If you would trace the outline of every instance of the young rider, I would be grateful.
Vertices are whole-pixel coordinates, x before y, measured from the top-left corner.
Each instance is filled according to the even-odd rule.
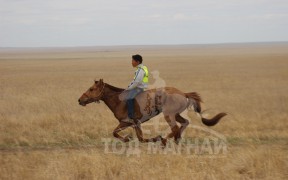
[[[133,80],[130,84],[126,90],[128,91],[127,102],[128,116],[130,120],[128,121],[134,122],[134,98],[140,93],[144,91],[148,86],[148,71],[147,67],[142,64],[143,60],[141,55],[140,55],[137,54],[132,56],[132,66],[135,68],[137,68],[135,72],[135,75]]]

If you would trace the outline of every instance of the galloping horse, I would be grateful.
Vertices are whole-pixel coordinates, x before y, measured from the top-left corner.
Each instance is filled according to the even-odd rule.
[[[167,139],[174,137],[174,139],[177,144],[181,138],[182,131],[189,125],[189,121],[180,115],[186,108],[193,107],[195,112],[199,114],[204,125],[212,126],[218,123],[220,119],[226,115],[226,113],[219,113],[211,119],[206,119],[201,116],[201,107],[200,103],[202,102],[201,98],[197,92],[184,93],[177,89],[172,87],[168,87],[146,90],[135,97],[135,115],[134,113],[135,123],[128,121],[128,114],[126,105],[125,94],[125,89],[118,88],[103,82],[103,79],[98,80],[80,97],[78,101],[80,105],[84,106],[90,103],[104,101],[104,102],[114,114],[114,115],[119,122],[119,125],[113,130],[113,136],[124,142],[128,142],[131,137],[129,136],[123,137],[117,133],[129,127],[133,127],[140,142],[152,142],[161,141],[164,147],[166,145]],[[156,116],[163,111],[165,120],[166,120],[170,127],[172,132],[164,138],[160,136],[148,139],[144,139],[140,124]],[[176,122],[181,124],[180,129]]]

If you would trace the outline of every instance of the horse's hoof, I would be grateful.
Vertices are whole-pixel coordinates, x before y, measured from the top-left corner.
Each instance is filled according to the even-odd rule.
[[[181,139],[182,138],[176,138],[178,139],[174,139],[175,144],[179,145],[179,143]]]

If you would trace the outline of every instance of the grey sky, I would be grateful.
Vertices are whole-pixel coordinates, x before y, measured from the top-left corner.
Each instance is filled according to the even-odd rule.
[[[287,41],[288,41],[288,0],[170,0],[0,0],[0,47],[26,47],[61,46],[83,46],[106,45],[133,45],[156,44],[186,44],[240,42]]]

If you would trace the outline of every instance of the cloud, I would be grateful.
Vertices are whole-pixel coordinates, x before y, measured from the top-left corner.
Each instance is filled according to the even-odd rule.
[[[265,14],[260,16],[256,16],[256,18],[259,17],[257,18],[264,19],[272,20],[279,19],[285,19],[287,22],[288,17],[288,13],[267,13],[269,14]]]
[[[114,44],[149,44],[149,42],[158,43],[189,43],[238,41],[256,41],[252,39],[257,36],[272,39],[277,36],[277,39],[288,40],[286,31],[288,22],[288,16],[287,12],[288,4],[288,0],[258,0],[252,1],[244,0],[182,0],[178,1],[172,0],[147,0],[143,1],[127,0],[53,0],[0,0],[0,46],[18,45],[28,45],[34,42],[33,46],[45,46],[45,43],[54,44],[65,44],[78,45],[81,43]],[[39,34],[38,38],[35,34]],[[36,44],[40,42],[44,44]],[[250,33],[249,37],[246,35]]]
[[[178,14],[174,14],[172,18],[173,20],[180,21],[190,20],[191,18],[188,16],[182,13],[176,13]]]

